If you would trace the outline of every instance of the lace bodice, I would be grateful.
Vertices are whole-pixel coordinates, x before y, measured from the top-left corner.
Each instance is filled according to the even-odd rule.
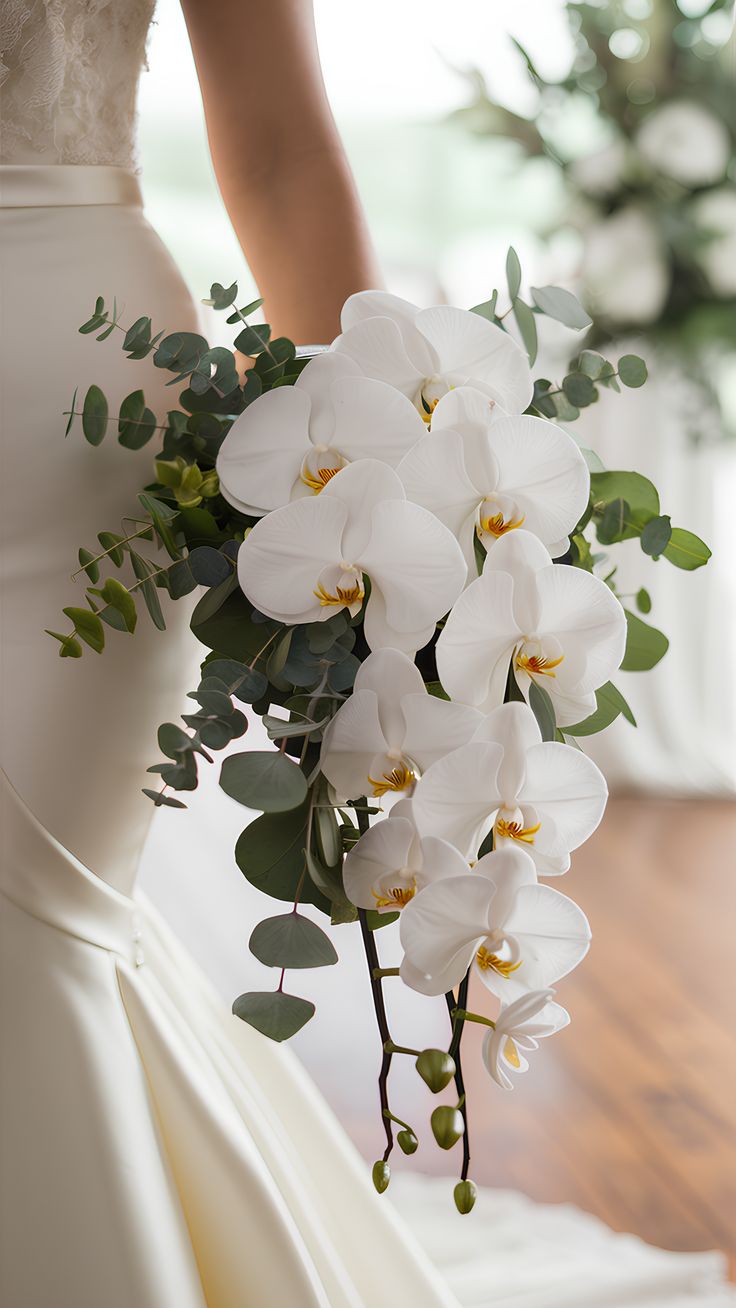
[[[145,63],[146,40],[156,0],[0,0],[0,163],[101,164],[130,167],[134,161],[136,97],[140,72]]]

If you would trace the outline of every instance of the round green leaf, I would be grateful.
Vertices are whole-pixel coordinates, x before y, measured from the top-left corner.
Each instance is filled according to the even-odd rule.
[[[563,379],[562,388],[567,400],[574,406],[578,408],[586,407],[593,403],[597,396],[595,385],[589,376],[582,372],[572,372]]]
[[[187,559],[191,572],[198,584],[208,587],[214,587],[228,580],[233,574],[232,566],[220,551],[208,545],[204,545],[190,550]]]
[[[607,503],[616,499],[624,499],[632,510],[646,512],[655,516],[659,515],[660,511],[659,495],[653,483],[638,473],[623,471],[591,472],[591,493],[595,503]]]
[[[312,903],[326,913],[330,913],[330,903],[316,888],[309,877],[304,877],[306,834],[308,806],[305,802],[298,809],[279,815],[264,814],[248,825],[238,839],[235,850],[236,863],[247,880],[259,890],[277,900],[294,902],[299,884],[301,901]]]
[[[290,1038],[299,1031],[314,1014],[316,1008],[312,1002],[280,991],[273,992],[248,992],[240,996],[234,1001],[232,1010],[235,1015],[273,1040],[279,1042]]]
[[[645,588],[640,588],[637,593],[635,599],[636,605],[640,612],[645,613],[650,613],[652,606],[651,598],[648,592]]]
[[[258,923],[252,932],[249,942],[250,951],[259,961],[267,966],[294,969],[313,968],[336,964],[338,956],[330,939],[320,927],[300,913],[291,912],[266,919]]]
[[[232,755],[224,760],[221,771],[219,784],[226,794],[245,806],[265,812],[284,812],[298,807],[307,796],[307,784],[305,775],[295,762],[279,751],[248,752]]]
[[[78,636],[97,653],[101,653],[104,648],[105,641],[103,624],[97,614],[80,607],[69,606],[63,609],[64,614],[74,623]]]
[[[656,559],[663,553],[669,542],[672,532],[671,521],[668,516],[664,515],[649,520],[642,529],[640,539],[641,547],[644,553]]]
[[[630,354],[620,357],[618,364],[618,372],[621,383],[630,388],[639,388],[646,382],[648,375],[646,363],[638,356]]]
[[[554,319],[575,330],[581,330],[590,326],[592,321],[590,317],[573,294],[563,288],[552,286],[546,286],[541,288],[531,287],[531,293],[535,304],[545,315]]]

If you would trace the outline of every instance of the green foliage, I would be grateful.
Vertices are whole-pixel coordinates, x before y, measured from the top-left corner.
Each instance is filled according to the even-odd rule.
[[[224,792],[246,807],[270,813],[284,812],[300,807],[307,795],[307,785],[305,775],[296,763],[278,751],[249,752],[231,755],[223,761],[219,783]]]
[[[509,247],[506,260],[506,275],[509,297],[512,303],[517,299],[521,285],[522,274],[520,262],[517,254],[513,247]]]
[[[332,965],[338,961],[338,956],[330,939],[321,928],[300,913],[292,912],[263,920],[254,928],[249,941],[249,949],[260,962],[271,967],[295,969],[313,968]]]
[[[624,671],[646,671],[651,669],[662,659],[669,646],[669,640],[663,633],[643,622],[641,618],[625,609],[627,624],[627,641],[624,657],[620,666]]]
[[[690,571],[694,570],[706,564],[711,556],[711,550],[700,538],[688,531],[678,528],[673,528],[670,535],[669,541],[663,553],[663,557],[679,568]]]
[[[646,382],[648,374],[646,365],[643,359],[633,354],[621,356],[618,363],[618,375],[622,384],[629,388],[639,388]]]
[[[556,722],[554,706],[547,690],[532,679],[529,686],[529,704],[537,721],[543,741],[550,741],[555,739],[556,733]]]
[[[88,388],[83,404],[82,421],[82,427],[85,438],[92,446],[98,446],[104,438],[107,429],[108,415],[108,404],[103,392],[95,384]]]
[[[608,682],[595,692],[597,706],[595,711],[587,718],[577,724],[564,727],[564,736],[580,737],[598,733],[612,723],[619,715],[623,715],[631,725],[636,726],[636,720],[625,698],[612,683]]]
[[[536,324],[532,310],[522,299],[515,298],[513,302],[513,312],[515,320],[531,365],[533,365],[537,357],[538,345]]]
[[[236,843],[235,858],[239,869],[250,883],[274,899],[293,902],[299,889],[300,901],[311,903],[329,915],[330,902],[318,891],[309,877],[305,877],[305,852],[310,804],[305,802],[298,808],[282,814],[266,814],[257,818],[244,829]]]
[[[279,991],[273,992],[248,992],[238,997],[233,1003],[232,1010],[236,1016],[276,1042],[281,1042],[294,1036],[314,1015],[315,1007],[310,1001]]]
[[[580,304],[575,295],[563,288],[551,286],[546,286],[539,288],[531,287],[531,293],[535,304],[541,312],[575,330],[582,330],[591,326],[592,320]]]

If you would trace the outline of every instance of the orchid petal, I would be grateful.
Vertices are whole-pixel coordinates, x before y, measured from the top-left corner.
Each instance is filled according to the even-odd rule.
[[[401,704],[401,711],[405,726],[403,737],[405,751],[424,773],[434,762],[469,741],[483,720],[477,710],[439,698],[427,693],[423,688],[422,692],[404,695]]]
[[[476,314],[455,307],[442,305],[419,311],[416,318],[416,327],[423,334],[439,357],[439,372],[459,374],[465,380],[485,383],[507,412],[522,412],[531,402],[533,391],[532,377],[526,354],[505,331]]]
[[[289,503],[294,482],[298,479],[303,458],[310,448],[309,427],[311,404],[309,396],[295,387],[281,387],[259,397],[237,417],[220,448],[216,463],[222,494],[229,503],[246,513],[256,506],[259,515]]]
[[[574,440],[553,423],[528,415],[500,419],[489,434],[489,441],[498,465],[498,491],[512,497],[523,514],[525,529],[537,536],[547,545],[557,544],[572,531],[587,507],[590,487],[590,476],[583,456]]]
[[[457,849],[451,844],[445,840],[430,836],[421,839],[422,859],[422,881],[423,885],[453,877],[468,875],[468,864]]]
[[[604,777],[594,762],[581,751],[562,743],[546,742],[533,745],[526,754],[526,776],[518,795],[519,803],[531,804],[542,824],[539,835],[541,853],[557,854],[577,849],[597,828],[605,810],[608,792]],[[549,826],[557,839],[552,842],[545,836]]]
[[[475,510],[484,496],[468,476],[463,455],[463,440],[457,433],[449,430],[437,433],[433,430],[403,458],[397,469],[409,500],[428,509],[458,537],[463,524]]]
[[[588,921],[579,906],[566,896],[549,886],[537,884],[522,886],[518,891],[514,905],[504,924],[504,930],[516,938],[521,951],[522,963],[511,979],[527,989],[541,989],[563,977],[576,967],[588,951],[591,935]]]
[[[360,666],[355,678],[354,691],[370,690],[376,694],[379,718],[387,749],[403,750],[406,731],[406,724],[402,708],[403,696],[416,695],[423,700],[427,698],[423,678],[413,661],[404,653],[393,648],[384,648],[371,653]]]
[[[443,686],[453,699],[476,707],[485,712],[502,703],[505,688],[510,657],[522,633],[514,616],[514,583],[510,574],[488,570],[487,565],[483,575],[470,584],[455,604],[438,639],[436,650],[437,668]]]
[[[541,733],[535,717],[528,705],[517,702],[501,705],[482,720],[474,735],[473,740],[494,741],[502,746],[503,758],[499,771],[497,781],[500,799],[504,806],[513,808],[524,786],[527,752],[541,742]]]
[[[488,880],[469,875],[450,877],[430,884],[417,894],[401,915],[400,938],[409,964],[431,980],[426,993],[439,994],[459,984],[487,931],[487,922],[495,887]]]
[[[457,430],[464,438],[468,435],[485,435],[490,425],[494,424],[506,416],[505,411],[485,393],[470,385],[456,386],[440,399],[432,415],[431,431],[436,432],[447,429]]]
[[[334,383],[361,376],[360,367],[346,355],[327,350],[317,355],[308,362],[295,384],[294,389],[307,394],[311,401],[311,410],[309,430],[312,443],[330,445],[334,444],[335,422],[334,404],[331,389]],[[273,394],[289,388],[279,387]]]
[[[398,464],[413,446],[426,438],[426,427],[413,403],[400,391],[382,382],[364,377],[353,377],[334,383],[331,389],[331,399],[335,415],[335,428],[331,444],[351,461],[368,458],[377,458],[393,466]],[[342,357],[335,354],[328,357],[337,358]]]
[[[607,682],[618,668],[624,655],[627,631],[624,611],[619,601],[602,580],[576,568],[558,564],[539,573],[537,580],[540,610],[538,631],[540,635],[551,631],[561,641],[568,664],[579,671],[574,684],[569,684],[566,674],[561,674],[562,688],[567,692],[589,693]],[[557,716],[561,726],[579,720],[566,715],[564,720]]]
[[[267,616],[283,622],[305,622],[324,619],[330,616],[314,593],[321,570],[328,564],[340,562],[342,554],[342,538],[347,516],[346,506],[336,499],[328,500],[321,495],[314,498],[297,500],[261,519],[246,537],[238,552],[237,567],[240,586],[256,608]]]
[[[523,887],[536,885],[537,876],[533,861],[525,851],[512,847],[505,847],[483,856],[475,865],[474,874],[490,880],[496,888],[492,906],[490,926],[494,928],[505,929],[513,911],[519,891]]]
[[[381,727],[377,696],[371,689],[355,690],[340,708],[325,731],[321,751],[321,770],[341,797],[356,799],[370,792],[372,788],[369,778],[370,766],[374,757],[387,751],[387,742]]]
[[[447,528],[428,511],[407,501],[399,502],[398,497],[392,502],[385,500],[373,508],[371,539],[361,555],[362,566],[383,595],[388,623],[399,633],[423,631],[446,613],[461,592],[466,576],[466,565],[457,542]],[[332,482],[339,482],[343,471]],[[358,468],[366,464],[351,465]]]
[[[398,873],[407,867],[409,853],[415,833],[411,822],[401,817],[392,817],[378,822],[364,833],[346,857],[344,867],[344,885],[347,896],[356,907],[367,909],[376,909],[376,888],[385,880],[387,873]]]
[[[428,357],[429,351],[418,333],[411,334],[412,356],[407,352],[402,331],[396,322],[386,317],[375,317],[357,323],[338,336],[331,348],[336,352],[347,355],[359,365],[364,375],[391,385],[411,399],[417,392],[427,373],[427,369],[417,365],[414,355],[420,359]]]
[[[484,825],[499,803],[497,776],[502,757],[501,747],[494,743],[470,742],[433,763],[419,781],[413,796],[413,809],[416,823],[422,835],[433,835],[447,840],[469,858],[475,855]]]
[[[413,658],[419,649],[423,648],[431,639],[435,633],[436,619],[432,619],[426,626],[416,631],[400,632],[388,621],[385,598],[377,585],[372,585],[371,593],[365,609],[363,625],[363,635],[370,649],[376,651],[388,648],[396,649]]]
[[[348,298],[341,313],[341,326],[343,334],[357,324],[369,319],[382,318],[390,319],[399,331],[405,352],[425,377],[437,372],[438,359],[416,327],[416,318],[419,310],[416,305],[394,294],[382,291],[371,290],[357,293]]]
[[[375,507],[386,501],[403,500],[405,496],[403,487],[395,471],[386,464],[374,459],[364,459],[348,465],[332,478],[321,492],[319,499],[337,500],[344,504],[348,510],[347,523],[342,542],[342,559],[351,564],[358,563],[371,536],[371,517]]]

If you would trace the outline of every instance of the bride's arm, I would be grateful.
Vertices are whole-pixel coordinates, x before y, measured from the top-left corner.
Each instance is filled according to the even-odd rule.
[[[316,43],[311,0],[182,0],[202,92],[214,169],[227,210],[265,303],[265,309],[274,329],[302,343],[328,341],[339,331],[339,308],[350,293],[381,284],[357,192],[326,97]]]

